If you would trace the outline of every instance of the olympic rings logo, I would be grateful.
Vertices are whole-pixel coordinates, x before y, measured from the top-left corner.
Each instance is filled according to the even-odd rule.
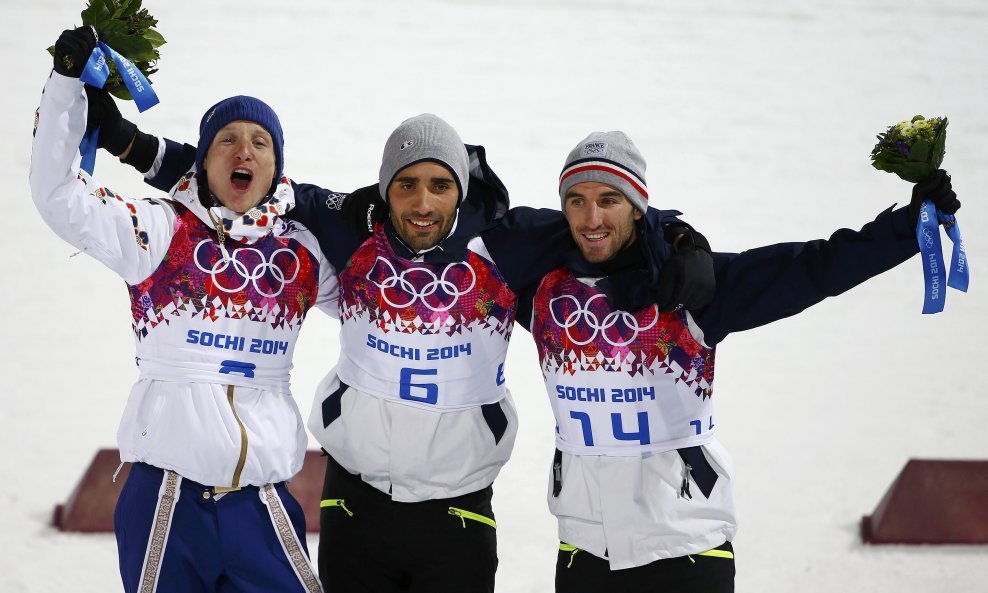
[[[265,297],[272,298],[279,296],[287,284],[291,284],[298,276],[301,266],[297,254],[290,249],[280,248],[271,253],[269,258],[265,257],[264,253],[255,248],[237,248],[227,257],[219,257],[209,268],[201,264],[200,251],[204,245],[215,245],[210,239],[204,239],[194,249],[194,262],[198,269],[211,275],[214,286],[227,293],[238,293],[251,284],[258,293]],[[230,287],[223,284],[231,279],[224,272],[231,268],[241,280],[239,286]],[[277,290],[269,293],[257,282],[266,276],[270,280],[267,284],[272,287],[277,286]],[[278,265],[276,261],[282,253],[288,256],[288,265],[283,267]],[[290,277],[286,277],[286,269],[295,268]]]
[[[643,327],[639,326],[637,318],[631,313],[624,311],[613,311],[605,316],[603,320],[599,320],[594,312],[588,306],[597,299],[606,297],[602,294],[595,294],[582,305],[574,295],[565,295],[552,299],[549,303],[549,310],[553,320],[557,325],[566,331],[567,336],[572,343],[581,346],[588,344],[595,340],[599,334],[608,344],[618,347],[627,346],[636,340],[641,332],[653,328],[658,321],[659,313],[657,305],[652,305],[653,316],[651,322]],[[613,340],[608,334],[608,330],[617,326],[619,322],[626,328],[633,331],[632,335],[626,340],[619,339]],[[557,315],[555,304],[565,299],[571,301],[576,308],[565,316],[564,320],[560,321]],[[589,337],[583,340],[573,336],[569,329],[581,323],[593,330]]]
[[[379,288],[382,297],[389,306],[396,308],[405,308],[419,301],[433,312],[445,312],[455,306],[459,298],[472,290],[476,282],[476,273],[468,262],[456,262],[448,264],[438,277],[429,268],[413,267],[398,273],[391,261],[379,256],[366,278]],[[448,279],[450,271],[464,269],[470,274],[470,285],[461,290],[456,283]],[[440,298],[438,306],[433,306],[427,298],[438,293],[441,289],[442,293],[453,297],[449,303],[443,305]],[[383,264],[389,275],[380,282],[371,277],[375,270],[381,270],[378,264]],[[418,279],[421,286],[417,287],[415,279]]]

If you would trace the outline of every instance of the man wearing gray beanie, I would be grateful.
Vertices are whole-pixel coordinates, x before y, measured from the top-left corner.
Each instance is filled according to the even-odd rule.
[[[384,591],[427,590],[434,593],[492,591],[497,564],[496,525],[491,503],[493,481],[511,454],[517,429],[517,413],[505,380],[505,356],[515,318],[523,322],[531,315],[531,300],[517,297],[533,290],[549,271],[579,257],[563,217],[557,209],[508,208],[508,192],[487,163],[484,147],[464,144],[454,129],[435,115],[424,114],[402,122],[385,142],[378,182],[346,196],[304,184],[295,185],[297,208],[291,213],[318,235],[323,252],[340,272],[341,355],[338,363],[319,387],[307,425],[329,456],[322,499],[319,571],[327,591]],[[662,308],[701,304],[706,297],[687,276],[696,270],[684,264],[669,274],[639,283],[650,289],[662,283],[669,289]],[[655,226],[656,242],[638,244],[655,250],[655,258],[669,263],[680,259],[661,238],[666,227]],[[366,234],[358,239],[337,223],[349,207]],[[168,185],[178,164],[152,171],[151,183]],[[633,290],[607,293],[619,301]],[[164,158],[183,163],[170,148]],[[669,229],[684,227],[669,216]]]
[[[441,118],[431,114],[423,114],[404,121],[392,133],[385,144],[378,184],[380,197],[388,203],[392,225],[399,237],[416,252],[434,247],[449,234],[455,224],[457,207],[467,194],[469,174],[469,158],[464,144],[455,130]],[[416,187],[430,187],[428,197],[430,204],[412,203]],[[423,214],[423,209],[429,209],[428,213]]]
[[[607,184],[620,191],[633,206],[643,213],[648,209],[648,193],[645,180],[645,161],[632,141],[624,132],[617,131],[609,132],[593,132],[578,144],[569,154],[560,177],[560,187],[561,205],[565,210],[565,195],[572,186],[584,182],[597,182]]]
[[[658,222],[648,206],[645,160],[623,132],[594,132],[569,152],[559,179],[559,194],[569,229],[584,259],[549,273],[535,291],[531,326],[556,422],[556,451],[548,500],[551,512],[557,516],[560,541],[555,580],[557,593],[638,592],[723,593],[734,592],[734,538],[738,526],[733,494],[733,462],[715,438],[716,424],[712,404],[716,344],[730,334],[788,317],[888,270],[916,254],[915,213],[923,199],[930,199],[943,211],[953,213],[960,205],[944,173],[914,188],[910,206],[885,211],[859,231],[839,230],[827,240],[771,245],[739,253],[712,253],[717,286],[712,300],[704,306],[664,312],[645,298],[637,306],[621,307],[605,295],[604,286],[632,292],[642,273],[658,264],[647,256],[656,249],[638,249],[634,245],[656,241],[646,230]],[[697,241],[689,230],[679,241]]]

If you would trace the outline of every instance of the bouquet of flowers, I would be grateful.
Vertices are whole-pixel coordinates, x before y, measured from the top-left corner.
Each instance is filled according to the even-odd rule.
[[[877,169],[892,173],[909,182],[918,183],[931,178],[939,169],[944,157],[946,132],[948,121],[946,117],[925,118],[918,114],[909,121],[902,121],[888,128],[886,132],[878,135],[878,141],[871,153],[872,164]],[[954,245],[946,286],[966,292],[968,287],[969,273],[966,254],[958,225],[954,216],[941,213],[934,206],[933,201],[927,200],[921,205],[917,223],[917,239],[922,257],[926,287],[923,313],[937,313],[943,310],[946,293],[943,286],[943,277],[948,268],[944,265],[939,228],[942,223]]]
[[[143,81],[147,82],[147,77],[157,71],[156,64],[160,57],[158,48],[166,42],[163,36],[154,29],[158,21],[151,16],[147,9],[141,7],[142,0],[89,0],[87,7],[81,12],[82,24],[94,27],[98,33],[101,46],[111,47],[116,55],[105,61],[110,73],[102,87],[118,98],[125,100],[135,100],[131,90],[135,76],[127,69],[134,68],[142,74]],[[47,49],[54,56],[54,46]],[[123,62],[116,61],[117,57],[125,58]],[[121,69],[125,70],[126,78],[121,73]]]
[[[907,121],[902,121],[888,128],[886,132],[878,135],[878,141],[871,154],[872,165],[877,169],[897,174],[901,178],[914,184],[929,178],[939,169],[944,157],[946,132],[948,121],[946,117],[924,118],[920,114]]]

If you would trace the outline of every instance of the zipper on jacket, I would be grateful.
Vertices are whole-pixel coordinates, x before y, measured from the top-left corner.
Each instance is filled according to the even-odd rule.
[[[567,565],[567,568],[571,568],[575,558],[575,555],[581,550],[574,546],[564,543],[560,543],[560,551],[566,552],[570,552],[570,559]]]
[[[345,499],[325,499],[320,502],[320,508],[339,507],[343,509],[347,514],[347,515],[352,517],[355,514],[349,510],[345,505]]]
[[[552,493],[553,497],[558,497],[561,491],[562,483],[562,454],[560,450],[556,448],[554,455],[552,467],[552,472],[553,488]]]
[[[692,497],[689,486],[689,482],[690,472],[692,471],[692,467],[689,463],[684,463],[681,487],[679,495],[679,498],[683,498],[692,499]]]
[[[232,483],[230,487],[214,487],[214,493],[223,493],[235,491],[241,489],[239,484],[242,472],[246,463],[246,459],[248,446],[248,437],[244,426],[237,412],[234,401],[234,385],[227,385],[227,399],[235,419],[239,427],[241,436],[241,442],[240,455],[234,473]]]
[[[151,427],[157,419],[158,414],[159,415],[164,403],[164,395],[158,394],[149,419],[141,433],[142,437],[146,437]]]
[[[454,507],[449,507],[448,513],[461,519],[464,528],[466,528],[466,521],[467,519],[488,525],[489,526],[496,529],[496,522],[492,519],[477,513]]]

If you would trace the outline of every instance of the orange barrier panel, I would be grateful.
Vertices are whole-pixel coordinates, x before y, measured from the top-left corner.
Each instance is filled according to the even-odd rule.
[[[988,544],[988,461],[924,460],[910,459],[893,483],[872,515],[863,517],[861,524],[862,539],[866,544]]]
[[[111,479],[120,464],[118,449],[100,449],[96,454],[66,502],[55,507],[52,525],[62,531],[87,532],[113,532],[113,515],[116,502],[130,469],[130,464],[124,464],[115,482]],[[302,469],[289,484],[289,489],[302,506],[306,519],[306,531],[319,532],[319,507],[326,465],[326,459],[320,451],[311,450],[306,452]]]

